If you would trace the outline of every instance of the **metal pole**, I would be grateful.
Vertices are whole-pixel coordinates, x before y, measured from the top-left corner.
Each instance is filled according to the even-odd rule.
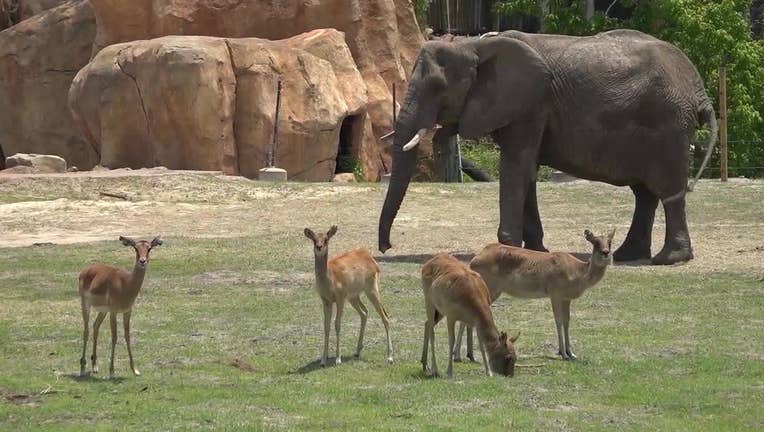
[[[726,85],[726,68],[723,66],[719,68],[719,95],[720,117],[719,125],[720,143],[720,161],[721,181],[726,182],[728,178],[727,129],[727,105],[726,100],[727,96]]]
[[[274,127],[272,143],[271,149],[269,157],[269,167],[273,167],[275,164],[277,143],[278,131],[279,116],[280,106],[280,96],[282,89],[282,81],[278,80],[277,88],[276,101],[276,106],[274,120]]]
[[[458,179],[459,183],[463,183],[464,181],[462,168],[462,158],[460,145],[459,134],[455,135],[457,151],[458,161]]]
[[[396,118],[396,85],[394,82],[392,85],[392,113],[393,125],[393,129],[395,128]]]

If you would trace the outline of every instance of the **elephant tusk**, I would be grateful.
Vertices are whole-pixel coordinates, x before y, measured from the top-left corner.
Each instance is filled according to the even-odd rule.
[[[423,128],[418,131],[415,135],[408,143],[403,146],[403,151],[408,151],[415,147],[419,142],[421,138],[421,136],[425,134],[426,133],[428,129],[427,128]]]
[[[384,135],[379,138],[381,140],[383,140],[390,137],[395,134],[395,132],[394,130]]]
[[[420,139],[420,135],[418,132],[408,143],[403,146],[403,151],[408,151],[417,145]]]

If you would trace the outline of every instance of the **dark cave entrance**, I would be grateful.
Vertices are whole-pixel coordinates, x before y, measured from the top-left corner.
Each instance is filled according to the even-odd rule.
[[[337,155],[335,169],[335,174],[344,173],[360,173],[360,168],[359,151],[364,118],[364,114],[347,116],[342,122],[340,129]]]

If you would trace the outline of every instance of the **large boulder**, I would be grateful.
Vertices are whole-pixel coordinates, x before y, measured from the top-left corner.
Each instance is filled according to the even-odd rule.
[[[405,91],[405,83],[423,41],[409,0],[313,0],[306,2],[297,0],[276,2],[229,0],[192,0],[180,1],[158,0],[91,0],[97,22],[97,34],[93,49],[94,54],[109,45],[135,40],[149,39],[167,35],[201,35],[231,38],[254,37],[273,40],[284,39],[316,29],[335,28],[345,33],[348,46],[356,67],[366,85],[366,100],[364,124],[353,128],[353,134],[361,137],[362,146],[357,150],[367,179],[378,179],[382,171],[390,168],[389,142],[381,142],[378,138],[392,129],[392,101],[391,88],[394,83],[401,98]]]
[[[316,30],[284,41],[272,41],[254,38],[220,38],[196,36],[171,36],[111,45],[101,50],[76,77],[69,93],[70,106],[85,137],[100,152],[100,164],[109,168],[165,166],[171,169],[221,170],[227,173],[256,177],[259,169],[265,166],[272,139],[278,79],[283,81],[276,160],[277,165],[288,170],[291,180],[330,181],[333,176],[341,138],[358,154],[362,151],[364,131],[371,135],[364,111],[367,104],[366,88],[341,32],[334,30]],[[343,122],[353,132],[342,137]]]
[[[18,0],[18,15],[20,21],[30,18],[45,11],[56,7],[62,4],[73,1],[71,0]]]
[[[12,27],[0,32],[0,114],[0,151],[7,155],[18,153],[37,153],[58,155],[79,167],[90,168],[98,162],[96,151],[81,137],[72,119],[66,103],[67,93],[72,80],[81,67],[88,63],[95,34],[95,20],[87,0],[69,2],[25,20]]]
[[[18,153],[14,155],[7,157],[5,161],[5,166],[9,169],[17,167],[27,167],[32,169],[32,172],[45,173],[63,173],[67,172],[67,165],[65,160],[59,156],[51,155],[28,154]]]

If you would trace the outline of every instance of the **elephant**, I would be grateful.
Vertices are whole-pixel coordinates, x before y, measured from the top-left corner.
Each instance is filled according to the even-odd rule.
[[[542,226],[537,205],[536,183],[538,166],[542,163],[580,178],[631,187],[636,201],[630,230],[613,257],[618,261],[650,259],[652,229],[658,201],[662,202],[667,222],[663,249],[651,259],[653,264],[673,264],[694,258],[686,219],[685,197],[688,187],[690,144],[698,127],[711,129],[706,154],[698,178],[712,151],[718,129],[714,109],[697,69],[678,47],[636,30],[615,30],[584,37],[506,31],[492,37],[450,43],[431,40],[422,47],[410,76],[407,91],[394,126],[391,175],[378,226],[378,248],[383,253],[391,247],[390,232],[416,166],[419,138],[427,131],[435,130],[434,141],[437,145],[455,134],[472,139],[490,134],[500,148],[499,243],[545,251]]]

